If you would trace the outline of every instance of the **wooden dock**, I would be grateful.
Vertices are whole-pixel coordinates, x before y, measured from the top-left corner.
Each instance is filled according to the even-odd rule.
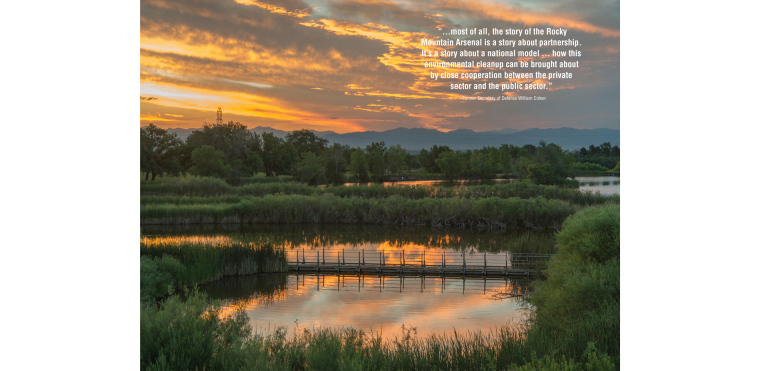
[[[287,251],[288,270],[292,272],[309,272],[324,273],[328,272],[343,273],[407,275],[506,276],[531,276],[550,258],[550,254],[486,253],[458,252],[415,250],[354,250],[318,249],[314,250],[296,249]]]

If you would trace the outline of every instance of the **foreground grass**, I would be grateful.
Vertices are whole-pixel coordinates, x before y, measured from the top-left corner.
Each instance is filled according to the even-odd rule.
[[[416,337],[409,329],[403,337],[387,342],[354,329],[305,331],[287,338],[285,328],[267,336],[253,335],[244,312],[239,311],[227,318],[221,318],[218,303],[209,304],[204,295],[197,292],[188,294],[188,299],[183,302],[175,295],[160,305],[144,302],[141,306],[141,369],[150,370],[210,369],[217,370],[615,370],[615,365],[610,357],[597,351],[593,344],[586,344],[583,354],[576,359],[563,356],[561,349],[552,346],[555,342],[551,334],[536,336],[522,334],[505,328],[491,333],[455,333],[445,336]]]
[[[144,205],[140,207],[140,224],[167,224],[278,223],[283,224],[302,223],[372,224],[472,228],[545,230],[558,229],[566,217],[577,211],[579,207],[562,201],[548,200],[541,197],[530,199],[510,198],[506,199],[496,198],[467,199],[458,197],[433,199],[412,200],[393,195],[387,199],[342,198],[327,194],[322,196],[280,195],[248,199],[232,204],[196,205]]]

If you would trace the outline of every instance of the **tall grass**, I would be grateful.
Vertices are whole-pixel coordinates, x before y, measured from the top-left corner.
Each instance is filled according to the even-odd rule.
[[[257,245],[235,241],[227,241],[223,243],[215,244],[182,242],[184,243],[173,243],[169,241],[154,241],[142,240],[140,246],[140,256],[163,259],[167,256],[173,257],[182,264],[181,269],[176,269],[174,275],[177,285],[189,285],[213,281],[228,276],[287,271],[287,262],[284,250],[274,248],[271,244]]]
[[[228,185],[219,179],[191,177],[172,182],[141,185],[141,204],[181,204],[185,203],[200,204],[237,203],[240,199],[233,196],[246,197],[261,197],[274,194],[291,195],[321,195],[330,194],[343,198],[361,198],[384,199],[394,196],[417,200],[428,198],[450,198],[457,197],[470,199],[495,197],[500,198],[531,198],[540,197],[565,201],[578,205],[597,205],[611,202],[619,204],[619,195],[603,195],[598,192],[581,191],[577,189],[552,186],[538,185],[527,181],[501,184],[452,187],[443,187],[419,185],[403,186],[385,186],[381,184],[369,185],[330,186],[323,188],[312,187],[303,183],[287,182],[252,184],[236,187]]]
[[[532,337],[505,327],[490,333],[451,333],[426,337],[417,337],[412,329],[405,329],[404,335],[389,342],[383,342],[379,336],[369,336],[355,329],[301,331],[288,339],[286,329],[280,329],[269,335],[253,335],[241,309],[229,318],[221,318],[217,305],[203,305],[204,296],[195,292],[183,303],[173,297],[160,306],[153,304],[141,304],[141,369],[289,370],[614,370],[615,366],[610,357],[597,351],[593,343],[586,345],[583,354],[576,358],[565,357],[561,346],[552,336]]]
[[[140,207],[141,224],[243,223],[314,223],[373,224],[498,229],[518,229],[541,230],[558,229],[566,217],[577,211],[578,207],[562,201],[545,199],[541,197],[529,199],[512,198],[502,199],[496,197],[476,199],[456,198],[410,200],[399,196],[392,196],[387,199],[342,198],[329,194],[318,196],[281,195],[247,199],[234,204],[168,205],[144,205]]]
[[[142,231],[150,238],[165,238],[169,236],[224,236],[237,240],[257,244],[271,243],[275,246],[287,248],[316,248],[346,245],[357,246],[369,244],[384,244],[400,248],[405,245],[412,244],[429,248],[446,248],[458,250],[473,249],[478,251],[495,253],[507,251],[521,253],[533,253],[552,254],[556,252],[556,237],[552,231],[498,230],[486,231],[421,227],[367,225],[321,224],[304,225],[298,224],[263,224],[251,225],[229,224],[205,224],[195,225],[183,224],[181,225],[142,225]]]
[[[238,311],[232,318],[222,318],[219,313],[220,305],[216,303],[209,305],[206,296],[196,291],[188,294],[184,302],[175,294],[160,304],[153,302],[142,302],[140,308],[140,370],[240,370],[245,368],[247,360],[247,345],[251,330],[248,320],[243,311]]]

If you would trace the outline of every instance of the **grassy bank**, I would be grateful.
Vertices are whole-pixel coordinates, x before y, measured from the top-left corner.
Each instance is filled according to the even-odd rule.
[[[273,194],[318,196],[329,194],[343,198],[355,197],[384,199],[395,196],[416,200],[428,198],[488,198],[492,197],[503,198],[527,198],[542,197],[548,199],[560,200],[583,206],[596,205],[612,202],[619,203],[619,196],[602,195],[598,193],[584,192],[577,189],[540,185],[525,181],[521,182],[487,185],[452,187],[442,187],[418,185],[404,186],[385,186],[381,184],[369,185],[330,186],[322,188],[314,187],[301,183],[288,182],[253,184],[241,186],[230,186],[221,179],[188,177],[172,182],[141,184],[141,204],[205,204],[236,203],[251,197],[262,197]]]
[[[147,270],[152,278],[146,280],[146,286],[151,287],[147,282],[161,282],[157,285],[164,285],[169,278],[175,287],[187,286],[216,280],[226,276],[242,275],[275,272],[283,272],[287,270],[287,264],[284,249],[276,249],[269,244],[263,245],[258,245],[236,241],[229,241],[219,244],[193,243],[188,242],[176,243],[169,241],[143,240],[140,245],[141,265],[141,271]],[[163,291],[160,286],[157,291]]]
[[[501,199],[496,197],[476,199],[469,199],[457,197],[447,198],[412,200],[397,196],[392,196],[386,199],[342,198],[328,194],[320,196],[278,195],[247,199],[235,204],[185,205],[143,205],[140,209],[141,224],[247,223],[317,223],[411,225],[445,227],[500,229],[519,229],[538,230],[557,229],[568,216],[577,211],[578,207],[563,201],[540,198],[526,199],[515,198]]]

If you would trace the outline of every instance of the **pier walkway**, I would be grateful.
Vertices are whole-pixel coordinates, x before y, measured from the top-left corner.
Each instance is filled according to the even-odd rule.
[[[535,273],[544,266],[551,256],[550,254],[510,253],[486,253],[415,250],[358,250],[316,249],[312,250],[296,249],[287,251],[288,270],[292,272],[324,272],[407,275],[447,275],[470,276],[528,276]]]

